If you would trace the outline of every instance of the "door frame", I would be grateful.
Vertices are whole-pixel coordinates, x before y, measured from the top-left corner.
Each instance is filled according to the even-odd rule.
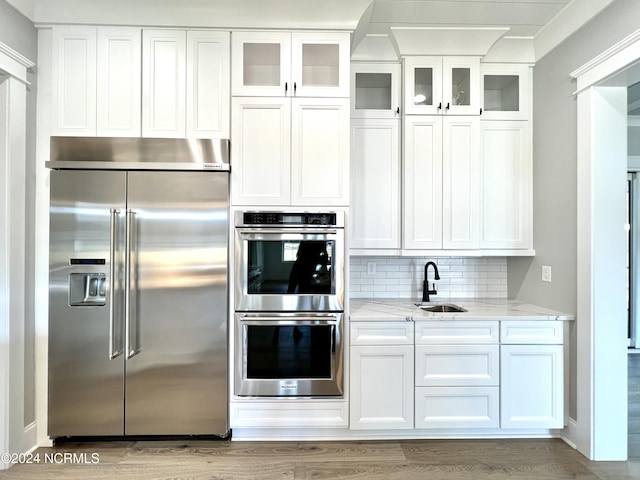
[[[578,264],[577,275],[577,423],[569,426],[568,435],[580,452],[592,460],[627,460],[627,390],[626,273],[625,188],[627,165],[627,91],[629,77],[640,72],[640,30],[639,30],[570,74],[577,82],[577,176],[578,180],[577,211],[578,228],[577,243]]]

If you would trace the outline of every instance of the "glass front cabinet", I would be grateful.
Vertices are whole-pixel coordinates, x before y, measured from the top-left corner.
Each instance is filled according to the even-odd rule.
[[[410,114],[445,115],[480,115],[480,85],[479,76],[480,64],[479,57],[443,57],[418,56],[404,58],[404,66],[405,113]]]
[[[250,32],[233,32],[232,37],[232,96],[264,96],[349,97],[349,52],[350,39],[348,33],[336,32]]]
[[[529,116],[531,95],[530,91],[532,68],[528,65],[482,64],[481,69],[482,97],[481,101],[482,111],[482,119],[493,120],[528,120]]]
[[[361,118],[394,119],[400,117],[400,64],[382,64],[354,63],[351,67],[351,87],[352,97],[351,118]]]

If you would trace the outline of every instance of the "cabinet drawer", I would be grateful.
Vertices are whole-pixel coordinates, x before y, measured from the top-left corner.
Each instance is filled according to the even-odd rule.
[[[412,345],[414,334],[412,322],[399,321],[395,322],[352,322],[350,328],[350,345]]]
[[[415,366],[416,386],[476,386],[480,385],[495,386],[499,385],[499,345],[470,345],[454,346],[424,345],[415,347]]]
[[[499,387],[417,387],[415,394],[415,428],[426,428],[430,429],[443,428],[499,428]]]
[[[564,326],[563,322],[557,321],[506,321],[501,323],[501,330],[500,335],[502,344],[563,344],[563,330]]]
[[[499,322],[495,321],[490,321],[486,322],[480,321],[437,321],[433,322],[416,322],[415,327],[416,345],[439,344],[446,344],[450,345],[467,344],[498,344],[499,340]]]

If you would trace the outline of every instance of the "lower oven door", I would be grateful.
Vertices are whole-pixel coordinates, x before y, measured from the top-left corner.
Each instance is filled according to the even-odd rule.
[[[343,396],[343,313],[313,313],[309,314],[291,313],[274,314],[260,313],[236,313],[235,346],[236,357],[235,374],[235,394],[239,396],[278,397],[307,396]]]

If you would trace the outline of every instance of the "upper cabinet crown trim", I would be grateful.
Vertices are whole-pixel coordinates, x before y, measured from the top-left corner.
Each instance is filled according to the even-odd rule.
[[[482,56],[486,55],[492,45],[508,32],[510,28],[490,27],[485,28],[455,27],[391,27],[390,29],[401,56],[410,55],[475,55]]]

